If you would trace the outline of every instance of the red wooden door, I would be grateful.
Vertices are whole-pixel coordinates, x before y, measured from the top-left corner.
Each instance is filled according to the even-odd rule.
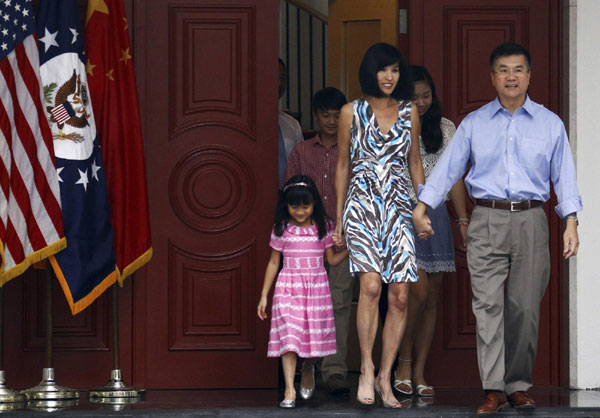
[[[466,115],[494,98],[496,93],[490,81],[489,56],[494,46],[507,41],[519,42],[528,47],[532,55],[532,74],[529,93],[533,100],[560,114],[561,68],[561,2],[557,0],[490,0],[475,2],[468,0],[411,0],[409,13],[410,31],[410,63],[426,65],[436,82],[437,90],[444,107],[444,115],[458,125]],[[480,385],[476,356],[475,321],[471,306],[472,295],[465,253],[456,248],[457,273],[446,275],[438,307],[438,324],[427,368],[428,382],[439,385]],[[534,385],[561,385],[561,317],[562,313],[560,276],[562,271],[560,222],[552,209],[553,204],[546,204],[546,211],[550,221],[551,279],[541,307],[538,353],[534,376]]]
[[[146,152],[154,255],[151,268],[135,281],[134,340],[134,382],[149,388],[185,388],[274,387],[277,381],[277,361],[266,357],[268,324],[257,320],[256,307],[269,251],[268,244],[277,190],[278,0],[154,0],[136,2],[134,12],[136,21],[134,40],[138,53],[137,68]]]

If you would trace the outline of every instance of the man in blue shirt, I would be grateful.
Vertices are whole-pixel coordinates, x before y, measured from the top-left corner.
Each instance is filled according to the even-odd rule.
[[[567,218],[563,238],[565,259],[577,254],[579,244],[576,213],[582,209],[581,198],[578,193],[574,165],[564,125],[557,115],[531,100],[526,93],[531,75],[529,50],[518,44],[506,43],[495,48],[490,57],[491,79],[498,94],[496,99],[468,115],[460,125],[455,135],[419,193],[419,202],[413,213],[413,221],[420,237],[425,239],[434,233],[425,212],[426,206],[437,207],[471,162],[464,184],[475,204],[467,234],[467,257],[473,293],[473,310],[477,324],[477,350],[480,375],[487,397],[476,413],[480,415],[496,412],[511,403],[515,408],[535,408],[535,403],[526,392],[532,385],[532,375],[537,349],[539,313],[539,305],[546,289],[550,273],[549,236],[546,216],[542,206],[550,197],[551,180],[559,203],[554,209],[561,218]]]

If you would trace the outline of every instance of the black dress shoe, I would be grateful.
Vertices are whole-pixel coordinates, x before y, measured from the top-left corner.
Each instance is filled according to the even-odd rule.
[[[333,374],[326,380],[326,385],[330,394],[346,394],[350,392],[350,387],[348,383],[345,378],[341,375],[337,374]]]

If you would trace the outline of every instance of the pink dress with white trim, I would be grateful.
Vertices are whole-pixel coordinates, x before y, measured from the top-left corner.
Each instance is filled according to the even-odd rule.
[[[289,224],[281,237],[271,234],[270,247],[283,253],[283,268],[279,273],[274,291],[271,314],[271,327],[268,348],[268,357],[277,357],[291,351],[303,358],[321,357],[336,353],[336,338],[333,311],[328,279],[323,260],[324,251],[333,245],[331,231],[321,240],[319,240],[317,227],[313,225],[308,227],[299,227]]]

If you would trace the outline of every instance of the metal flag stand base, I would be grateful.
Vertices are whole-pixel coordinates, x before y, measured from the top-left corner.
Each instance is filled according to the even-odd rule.
[[[119,364],[119,331],[118,298],[118,283],[113,284],[112,312],[113,326],[113,367],[110,380],[105,386],[91,390],[89,393],[89,402],[108,404],[112,405],[116,408],[129,404],[137,403],[142,400],[145,390],[137,390],[126,385],[122,379],[122,373]]]
[[[89,393],[90,401],[94,398],[137,398],[141,396],[139,391],[128,386],[122,381],[122,374],[120,369],[115,369],[111,371],[111,379],[105,386],[93,389]]]
[[[55,381],[54,376],[54,368],[44,368],[42,381],[37,386],[23,391],[28,400],[62,400],[79,399],[79,393],[75,390],[58,385]]]
[[[43,374],[42,381],[36,386],[21,392],[27,397],[28,401],[58,401],[67,401],[79,398],[79,393],[75,390],[56,385],[54,369],[52,366],[52,283],[53,276],[51,267],[48,268],[49,272],[47,282],[46,309],[46,361],[47,367],[43,369]],[[55,407],[60,408],[61,404]]]
[[[35,411],[51,412],[55,412],[66,409],[66,408],[78,405],[78,399],[64,399],[62,400],[31,400],[27,402],[27,409]]]
[[[24,395],[19,392],[12,390],[5,385],[5,379],[4,372],[2,369],[0,372],[0,404],[7,403],[24,403],[26,399]],[[0,410],[4,410],[3,405],[0,405]],[[12,409],[9,405],[8,409]]]

